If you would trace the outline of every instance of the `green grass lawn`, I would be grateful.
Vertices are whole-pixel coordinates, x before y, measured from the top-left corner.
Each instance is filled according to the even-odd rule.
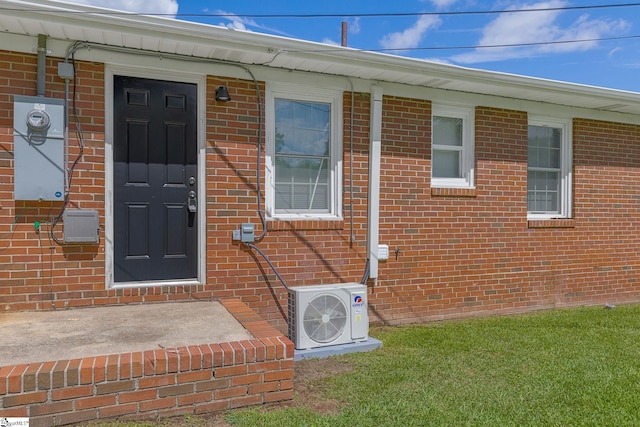
[[[335,357],[330,364],[325,360],[304,361],[307,371],[341,365],[349,368],[326,372],[318,378],[309,380],[306,390],[314,390],[310,395],[296,397],[298,403],[282,407],[263,407],[229,412],[224,418],[228,424],[240,426],[600,426],[640,426],[640,305],[607,309],[596,307],[549,311],[506,317],[488,317],[433,323],[416,326],[373,328],[369,333],[384,343],[384,348],[371,352]],[[191,417],[187,424],[183,418],[180,425],[209,426],[208,420]],[[333,402],[333,410],[318,411],[318,406],[308,402]]]
[[[559,310],[509,317],[489,317],[394,328],[373,328],[370,334],[384,342],[383,350],[340,357],[353,367],[351,371],[321,380],[324,398],[346,402],[337,413],[321,415],[304,408],[291,408],[274,411],[259,409],[232,412],[226,419],[230,424],[244,426],[411,426],[640,426],[640,306],[621,306],[610,310],[599,307]]]

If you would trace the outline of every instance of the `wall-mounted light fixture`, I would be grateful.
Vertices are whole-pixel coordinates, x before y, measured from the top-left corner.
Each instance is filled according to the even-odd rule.
[[[227,102],[231,100],[231,98],[229,94],[226,86],[219,86],[215,91],[215,99],[218,101]]]

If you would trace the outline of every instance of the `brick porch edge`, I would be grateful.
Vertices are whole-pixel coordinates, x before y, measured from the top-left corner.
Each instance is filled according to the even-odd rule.
[[[238,299],[225,299],[219,301],[249,332],[254,338],[249,340],[153,350],[0,367],[0,417],[29,417],[31,426],[56,426],[92,420],[118,417],[144,419],[190,414],[202,414],[240,407],[293,399],[294,347],[292,342]]]

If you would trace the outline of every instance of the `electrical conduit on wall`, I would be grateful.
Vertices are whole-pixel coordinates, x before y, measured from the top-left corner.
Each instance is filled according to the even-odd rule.
[[[37,78],[36,82],[37,86],[36,90],[37,96],[45,97],[46,79],[46,65],[47,43],[47,36],[39,33],[37,41]]]
[[[382,105],[383,91],[379,85],[371,85],[371,92],[370,115],[370,137],[369,160],[368,212],[367,257],[369,265],[369,277],[377,281],[378,271],[379,212],[380,198],[380,174],[381,152]]]

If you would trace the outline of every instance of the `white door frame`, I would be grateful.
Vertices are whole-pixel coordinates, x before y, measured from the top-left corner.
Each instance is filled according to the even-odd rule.
[[[105,65],[105,144],[104,151],[105,173],[105,283],[106,289],[121,288],[131,288],[157,286],[203,284],[206,280],[206,147],[205,129],[206,121],[206,75],[181,72],[175,72],[163,69],[132,67],[116,65]],[[113,178],[113,122],[114,92],[113,79],[115,75],[121,75],[135,77],[197,84],[197,129],[198,141],[197,153],[198,197],[200,207],[198,211],[198,244],[197,279],[114,283],[114,241]]]

